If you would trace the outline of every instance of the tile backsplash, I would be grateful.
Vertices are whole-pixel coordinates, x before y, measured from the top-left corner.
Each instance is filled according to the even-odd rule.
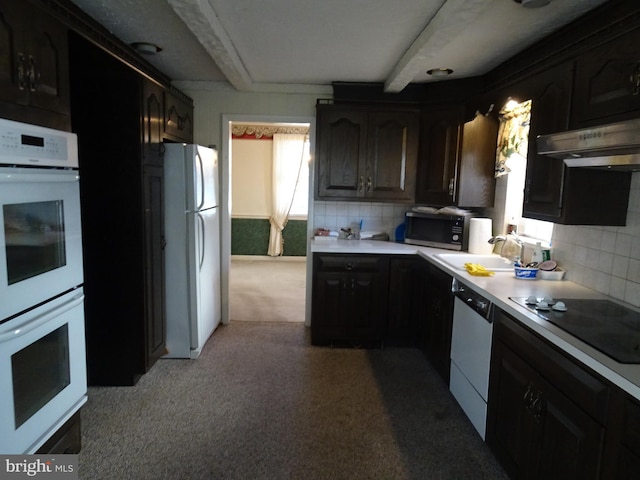
[[[626,226],[621,227],[599,226],[577,226],[555,225],[552,240],[552,255],[559,265],[567,271],[566,278],[574,282],[635,306],[640,307],[640,172],[632,174],[632,179]]]
[[[392,240],[395,235],[395,230],[398,225],[404,222],[404,214],[412,206],[383,203],[363,202],[348,202],[314,201],[313,228],[325,228],[338,231],[342,228],[349,227],[351,223],[363,221],[363,231],[387,232]]]

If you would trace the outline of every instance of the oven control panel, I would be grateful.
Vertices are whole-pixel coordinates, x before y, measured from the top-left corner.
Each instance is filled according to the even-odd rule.
[[[55,167],[78,168],[77,139],[76,135],[70,132],[60,131],[43,127],[8,120],[0,118],[0,165],[28,165],[42,167]]]

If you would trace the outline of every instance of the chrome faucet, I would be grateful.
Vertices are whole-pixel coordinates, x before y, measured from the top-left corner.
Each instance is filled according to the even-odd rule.
[[[503,242],[500,252],[500,256],[507,258],[515,262],[517,256],[519,260],[523,260],[525,244],[522,239],[513,233],[510,233],[506,235],[500,235],[492,237],[488,240],[488,243],[493,245],[499,242]],[[513,247],[515,243],[516,247]]]

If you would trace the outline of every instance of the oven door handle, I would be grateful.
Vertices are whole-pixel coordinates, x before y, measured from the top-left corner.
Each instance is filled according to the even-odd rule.
[[[57,173],[46,173],[39,169],[37,173],[28,171],[27,169],[13,168],[15,172],[4,170],[0,175],[0,183],[23,183],[27,182],[42,183],[46,182],[49,183],[53,182],[58,183],[71,183],[78,182],[80,177],[77,171],[62,172],[54,171]]]
[[[0,343],[2,343],[18,338],[39,327],[77,306],[82,304],[84,299],[84,294],[80,294],[77,296],[72,298],[68,301],[54,308],[43,313],[35,318],[26,321],[19,325],[12,327],[10,331],[0,334]]]

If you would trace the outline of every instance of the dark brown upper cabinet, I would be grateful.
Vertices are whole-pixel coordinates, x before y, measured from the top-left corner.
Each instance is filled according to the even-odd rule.
[[[637,50],[640,39],[640,28],[608,42],[578,57],[576,63],[576,71],[575,92],[572,111],[571,128],[578,128],[613,122],[640,116],[640,55]]]
[[[464,111],[462,106],[442,109],[430,109],[422,112],[421,125],[420,150],[416,191],[416,202],[437,205],[451,205],[454,201],[456,174],[456,169],[458,162],[458,154],[461,143],[461,126],[463,122]]]
[[[471,207],[492,207],[494,200],[494,166],[497,140],[498,122],[494,118],[478,115],[471,121],[464,123],[464,109],[461,105],[445,109],[430,109],[423,112],[420,145],[420,151],[416,197],[418,202],[433,205],[455,205]]]
[[[159,85],[149,80],[143,80],[141,89],[142,105],[142,117],[143,127],[141,133],[143,163],[147,165],[155,165],[162,166],[163,162],[163,123],[164,105],[163,88]]]
[[[167,139],[188,143],[193,143],[193,105],[186,97],[180,96],[172,91],[165,90],[164,113],[164,134]]]
[[[562,204],[563,183],[565,178],[565,168],[562,160],[537,155],[537,135],[566,131],[568,127],[573,81],[573,66],[571,62],[530,78],[519,87],[516,94],[520,100],[532,100],[531,111],[523,212],[526,217],[555,221],[563,215]]]
[[[4,2],[0,7],[0,117],[66,130],[70,130],[69,70],[67,28],[45,12],[28,2]]]
[[[357,200],[413,203],[415,196],[415,179],[418,151],[419,115],[417,110],[341,105],[321,105],[317,105],[317,144],[316,155],[317,177],[316,200]]]
[[[595,225],[625,225],[631,173],[618,171],[607,171],[566,167],[562,160],[539,155],[537,149],[537,139],[538,135],[560,132],[569,128],[574,80],[574,63],[570,61],[528,78],[513,91],[523,100],[528,99],[532,101],[523,211],[524,217],[564,224]]]

